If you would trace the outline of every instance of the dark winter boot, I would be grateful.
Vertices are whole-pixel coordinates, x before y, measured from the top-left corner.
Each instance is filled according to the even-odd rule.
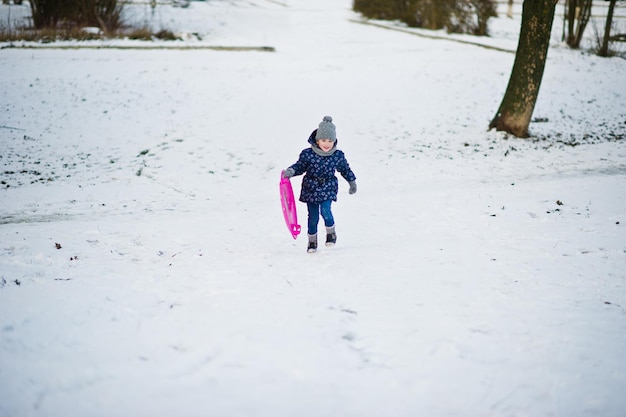
[[[307,252],[309,253],[313,253],[317,251],[317,234],[313,234],[315,235],[308,235],[308,243]]]
[[[335,226],[331,226],[333,227],[326,227],[326,246],[334,246],[336,242],[336,239]]]

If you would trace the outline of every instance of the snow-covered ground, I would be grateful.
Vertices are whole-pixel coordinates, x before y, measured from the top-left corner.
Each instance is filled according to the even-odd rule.
[[[626,413],[626,89],[626,60],[604,59],[562,46],[557,21],[532,129],[537,140],[518,140],[486,129],[504,93],[515,54],[360,24],[349,0],[211,1],[178,8],[159,6],[152,17],[168,28],[201,35],[185,43],[227,46],[272,46],[276,52],[193,50],[0,50],[0,416],[343,416],[586,416],[623,417]],[[350,196],[341,178],[339,201],[333,205],[338,235],[338,246],[307,255],[305,238],[292,239],[283,222],[278,196],[279,172],[295,161],[309,134],[327,113],[336,121],[340,145],[357,176],[358,193]],[[493,42],[514,52],[520,16],[492,20]],[[300,223],[306,223],[306,209],[299,203]]]

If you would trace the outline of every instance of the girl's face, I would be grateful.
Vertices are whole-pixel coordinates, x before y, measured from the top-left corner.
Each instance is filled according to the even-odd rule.
[[[322,151],[327,152],[331,150],[333,146],[334,142],[332,140],[328,139],[319,139],[317,142],[317,143],[319,147]]]

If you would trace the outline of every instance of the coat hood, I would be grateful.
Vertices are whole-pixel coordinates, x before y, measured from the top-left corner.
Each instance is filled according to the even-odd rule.
[[[316,137],[317,131],[319,129],[315,129],[311,134],[308,139],[308,143],[311,144],[311,147],[315,153],[321,156],[327,156],[331,155],[337,150],[337,146],[338,140],[335,140],[332,148],[327,152],[323,151],[318,145],[316,141]]]

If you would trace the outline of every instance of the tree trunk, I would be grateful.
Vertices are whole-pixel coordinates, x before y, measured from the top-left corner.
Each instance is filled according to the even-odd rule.
[[[558,0],[525,0],[523,6],[521,28],[515,60],[507,88],[504,96],[496,115],[489,125],[489,129],[495,128],[499,131],[505,131],[517,137],[528,137],[528,129],[537,98],[545,66],[555,8]]]
[[[611,28],[614,10],[616,0],[611,0],[610,3],[605,26],[605,31],[602,45],[598,53],[599,56],[606,57],[608,56],[608,48]]]
[[[565,10],[567,33],[564,39],[569,46],[574,49],[579,48],[586,27],[591,16],[592,0],[567,0],[565,4]]]

